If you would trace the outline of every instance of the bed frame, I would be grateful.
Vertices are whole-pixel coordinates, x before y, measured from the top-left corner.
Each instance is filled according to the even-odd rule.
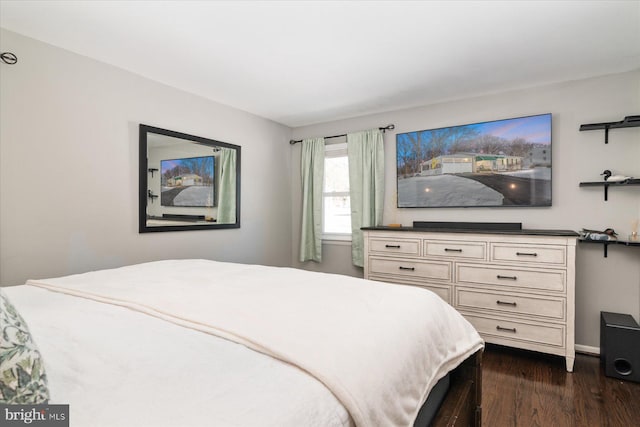
[[[450,374],[451,381],[449,390],[430,427],[480,427],[482,415],[482,354],[483,350],[479,350],[467,359]],[[429,426],[415,426],[413,427],[427,427]]]

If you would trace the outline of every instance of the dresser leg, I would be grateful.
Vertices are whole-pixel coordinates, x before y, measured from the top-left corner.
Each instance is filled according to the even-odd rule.
[[[574,363],[575,359],[575,355],[574,357],[566,357],[566,370],[569,372],[573,372]]]

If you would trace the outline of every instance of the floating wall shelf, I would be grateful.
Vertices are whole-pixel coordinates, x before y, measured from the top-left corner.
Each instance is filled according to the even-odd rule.
[[[616,122],[597,123],[591,124],[585,124],[581,125],[579,130],[582,131],[596,130],[605,129],[605,144],[608,144],[608,133],[609,129],[625,128],[630,127],[640,127],[640,115],[634,115],[632,116],[626,116],[622,121]]]
[[[626,116],[622,121],[616,122],[597,123],[591,124],[584,124],[580,126],[580,131],[596,130],[605,129],[605,144],[608,144],[608,133],[609,129],[625,128],[632,127],[640,127],[640,115],[634,115],[632,116]],[[608,190],[610,186],[621,186],[640,185],[640,179],[629,178],[623,181],[616,181],[580,182],[579,187],[600,186],[604,187],[604,200],[608,201]],[[621,241],[617,240],[605,241],[579,239],[579,242],[601,244],[604,246],[604,257],[607,258],[607,250],[609,245],[619,245],[640,247],[640,242]]]
[[[605,241],[592,240],[578,239],[580,242],[587,243],[601,244],[604,245],[604,257],[606,258],[608,254],[608,250],[607,250],[609,245],[616,245],[633,246],[640,247],[640,242],[619,241],[615,240]]]
[[[609,182],[605,181],[591,182],[582,182],[578,185],[581,187],[594,186],[604,186],[604,200],[607,201],[608,199],[608,187],[613,186],[640,185],[640,179],[626,179],[628,180],[617,182]]]

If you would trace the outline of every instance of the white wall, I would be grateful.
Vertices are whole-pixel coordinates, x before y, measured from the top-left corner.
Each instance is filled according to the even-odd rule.
[[[579,132],[579,124],[622,120],[623,116],[640,114],[640,71],[632,72],[444,103],[422,107],[297,128],[293,130],[293,139],[316,136],[331,135],[372,128],[394,123],[397,129],[385,135],[386,175],[384,222],[411,225],[413,220],[453,221],[522,222],[525,228],[580,230],[584,228],[602,229],[611,227],[626,237],[631,230],[632,221],[640,217],[640,186],[610,189],[609,202],[603,202],[603,188],[578,188],[579,181],[600,181],[599,174],[606,168],[614,172],[640,177],[640,128],[611,130],[609,144],[605,146],[603,131]],[[428,129],[537,114],[552,113],[553,207],[543,208],[396,209],[396,172],[395,133]],[[640,312],[640,248],[618,246],[609,248],[609,257],[604,259],[602,246],[581,244],[578,249],[577,272],[576,343],[582,346],[599,347],[599,314],[600,310],[628,313],[638,319]],[[299,169],[300,149],[299,144],[292,149],[292,264],[299,267],[329,272],[346,272],[361,276],[363,270],[350,266],[349,247],[323,245],[325,262],[318,264],[297,262],[300,224],[300,174]]]
[[[291,256],[289,141],[291,129],[267,120],[163,85],[122,70],[1,29],[0,48],[18,55],[17,65],[0,64],[0,195],[0,284],[5,285],[21,284],[28,278],[50,277],[158,259],[193,257],[275,265],[289,265]],[[232,229],[138,234],[138,123],[155,126],[236,144],[242,146],[241,195],[241,229]]]

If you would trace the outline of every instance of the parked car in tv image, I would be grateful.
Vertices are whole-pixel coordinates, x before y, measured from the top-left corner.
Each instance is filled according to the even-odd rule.
[[[551,113],[532,116],[404,133],[396,135],[398,207],[446,207],[551,206]]]

